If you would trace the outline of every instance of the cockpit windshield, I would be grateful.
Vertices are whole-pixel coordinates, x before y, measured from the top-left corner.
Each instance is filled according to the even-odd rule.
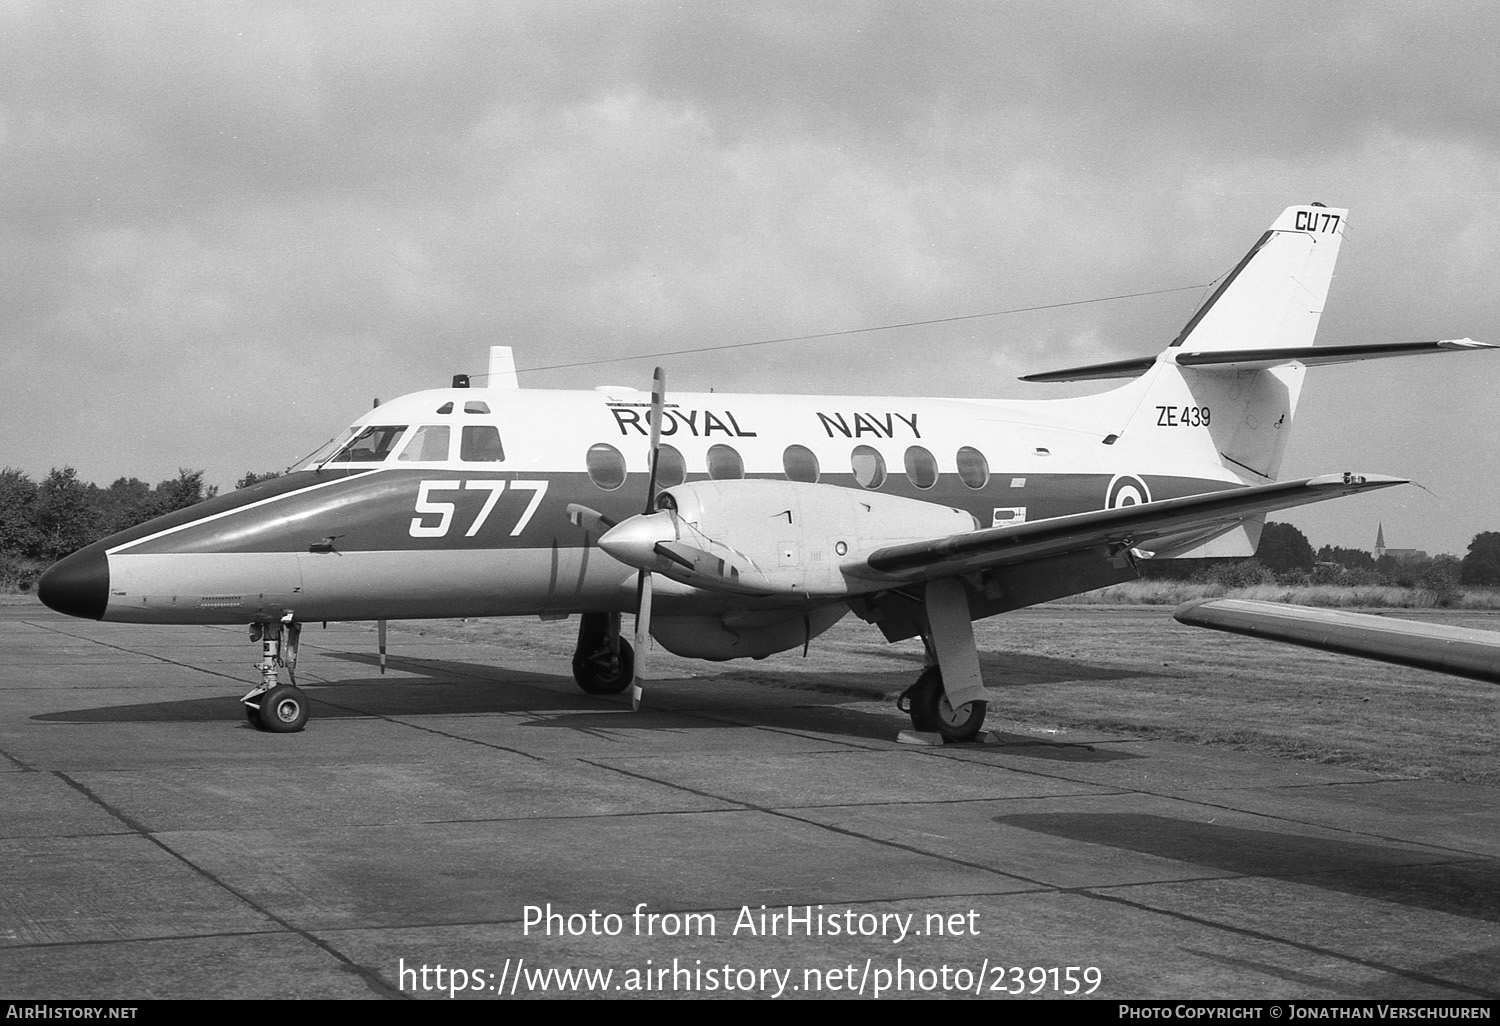
[[[306,470],[316,469],[324,464],[332,454],[340,449],[354,435],[354,428],[350,427],[345,429],[336,436],[329,439],[312,452],[302,458],[289,468],[288,473]]]
[[[381,462],[388,457],[407,428],[407,425],[380,425],[367,427],[353,438],[327,462],[334,463],[366,463]]]

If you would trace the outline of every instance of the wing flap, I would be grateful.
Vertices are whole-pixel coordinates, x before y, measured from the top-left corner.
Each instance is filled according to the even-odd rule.
[[[1406,483],[1400,478],[1346,473],[1249,487],[1228,487],[1216,492],[981,530],[929,540],[883,547],[842,569],[851,576],[913,582],[975,571],[989,567],[1011,565],[1102,546],[1123,557],[1129,548],[1148,547],[1157,539],[1234,523],[1253,515]]]

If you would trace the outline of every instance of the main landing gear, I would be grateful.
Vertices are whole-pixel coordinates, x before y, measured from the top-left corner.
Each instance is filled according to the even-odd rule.
[[[965,742],[974,740],[981,732],[987,709],[986,701],[971,701],[955,709],[944,690],[942,671],[939,667],[933,666],[926,669],[914,684],[898,698],[898,708],[910,715],[914,730],[937,733],[946,741]]]
[[[927,583],[923,602],[928,627],[922,636],[928,655],[928,665],[917,681],[899,697],[897,707],[909,715],[916,731],[937,733],[947,742],[968,742],[979,736],[985,718],[987,706],[974,638],[968,598],[963,586],[957,578],[943,578]]]
[[[630,686],[634,675],[634,656],[632,646],[620,636],[620,613],[587,613],[582,615],[572,666],[575,679],[581,689],[590,694],[603,695],[621,693]]]
[[[275,733],[292,733],[304,730],[309,714],[309,705],[305,693],[296,686],[294,673],[301,627],[288,615],[277,623],[258,623],[250,625],[250,639],[262,643],[261,683],[242,698],[248,722],[257,729]],[[293,683],[283,684],[278,681],[278,670],[285,666]]]

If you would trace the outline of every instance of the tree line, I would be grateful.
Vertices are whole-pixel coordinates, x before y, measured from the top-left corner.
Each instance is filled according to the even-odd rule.
[[[204,471],[180,469],[177,477],[152,486],[136,478],[120,478],[106,488],[81,481],[73,468],[53,469],[44,480],[35,481],[23,471],[8,467],[0,471],[0,587],[28,589],[45,568],[62,557],[97,540],[150,519],[214,497],[219,489],[203,484]],[[274,475],[249,473],[236,484],[237,489]]]
[[[80,481],[74,468],[64,466],[38,482],[12,467],[0,471],[0,587],[27,589],[50,563],[96,540],[156,517],[216,496],[218,489],[203,483],[204,472],[181,469],[177,477],[151,487],[137,478],[120,478],[107,488]],[[1266,523],[1255,558],[1140,561],[1142,576],[1152,579],[1203,579],[1234,586],[1264,583],[1420,586],[1442,595],[1454,593],[1461,585],[1500,586],[1500,532],[1482,532],[1474,537],[1464,558],[1442,555],[1424,559],[1376,557],[1369,552],[1326,545],[1316,551],[1302,532],[1288,523]],[[236,482],[237,490],[278,474],[250,472]]]
[[[1427,589],[1442,597],[1454,595],[1461,586],[1500,587],[1500,532],[1481,532],[1472,539],[1465,556],[1399,557],[1387,554],[1378,558],[1368,551],[1326,545],[1315,550],[1302,531],[1289,524],[1268,522],[1264,527],[1255,557],[1247,559],[1194,559],[1146,561],[1139,564],[1143,577],[1158,579],[1194,579],[1236,587],[1267,583],[1287,584],[1377,585]]]

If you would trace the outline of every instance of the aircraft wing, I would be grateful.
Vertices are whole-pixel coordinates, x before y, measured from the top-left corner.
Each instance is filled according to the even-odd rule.
[[[879,548],[858,563],[845,565],[844,572],[853,576],[912,583],[964,574],[993,567],[1014,566],[1091,550],[1105,550],[1113,557],[1134,548],[1150,549],[1152,541],[1219,526],[1227,529],[1245,518],[1281,509],[1406,483],[1403,478],[1345,473],[1249,487],[1231,487],[1215,492],[1004,526]]]
[[[1500,633],[1386,617],[1257,601],[1230,599],[1212,599],[1185,603],[1173,615],[1181,623],[1351,655],[1500,684]]]

